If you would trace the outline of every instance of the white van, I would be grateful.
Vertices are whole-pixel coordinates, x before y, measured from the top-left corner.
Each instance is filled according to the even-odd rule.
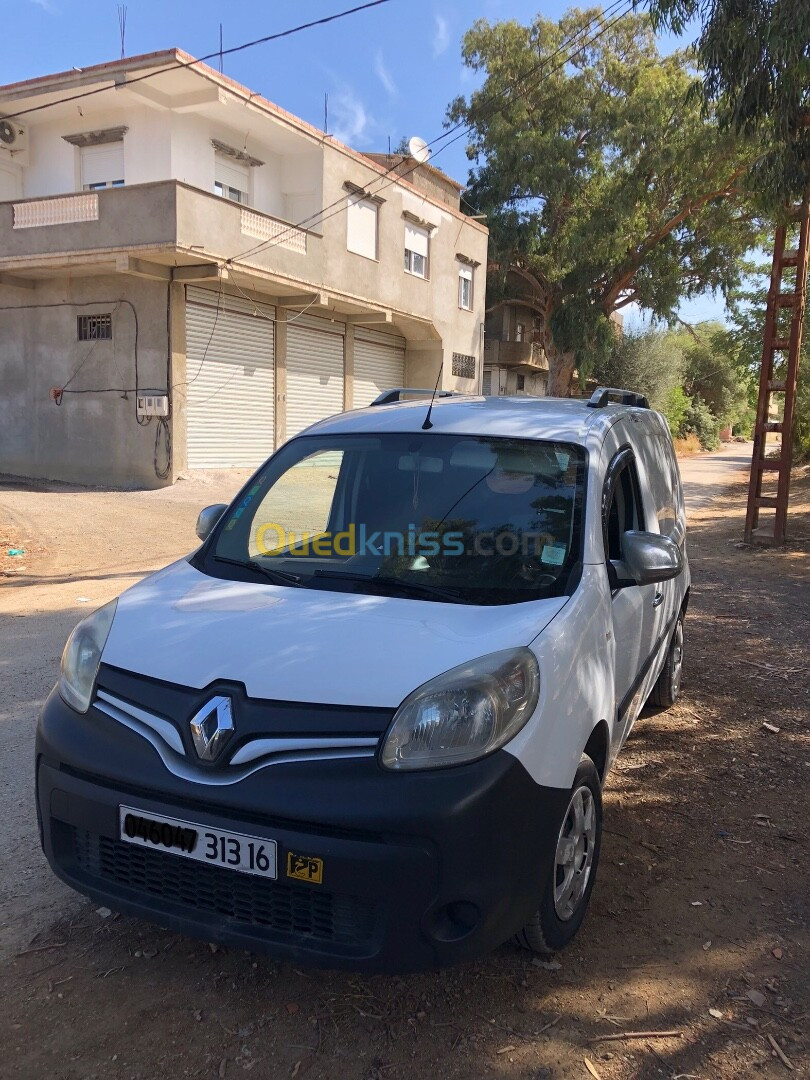
[[[257,471],[230,506],[209,507],[199,515],[197,551],[147,578],[79,624],[66,644],[60,678],[44,709],[37,736],[37,796],[44,852],[60,878],[102,904],[199,936],[304,962],[369,971],[419,970],[476,958],[511,938],[542,954],[565,947],[583,921],[599,860],[603,784],[645,700],[670,706],[679,694],[689,580],[682,487],[667,425],[637,394],[600,388],[590,401],[439,395],[432,404],[392,391],[373,407],[328,418],[285,444]]]

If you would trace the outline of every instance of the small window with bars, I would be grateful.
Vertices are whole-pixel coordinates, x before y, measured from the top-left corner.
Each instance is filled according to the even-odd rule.
[[[476,363],[474,355],[463,354],[454,352],[452,356],[452,374],[457,377],[471,379],[475,377],[476,369]]]
[[[77,341],[112,340],[112,313],[99,314],[81,315],[77,317]]]

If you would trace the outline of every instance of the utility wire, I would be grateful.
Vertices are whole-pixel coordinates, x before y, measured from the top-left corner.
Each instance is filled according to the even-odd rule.
[[[193,60],[176,63],[126,80],[124,86],[129,86],[165,73],[193,67],[215,58],[240,52],[259,45],[282,39],[306,30],[321,26],[377,6],[390,2],[390,0],[369,0],[369,2],[272,34],[223,50],[219,50]],[[0,120],[8,120],[30,115],[48,108],[104,93],[117,87],[103,86],[49,102],[15,113],[5,114]]]
[[[513,83],[498,92],[494,100],[503,96],[518,87],[562,52],[572,46],[580,36],[587,37],[596,23],[610,15],[624,4],[625,8],[618,17],[623,17],[633,6],[631,0],[615,0],[608,8],[591,18],[586,25],[567,38],[552,52],[515,79]],[[280,244],[297,228],[312,228],[335,215],[322,216],[333,208],[340,207],[342,213],[346,206],[346,196],[341,197],[295,224],[277,237],[254,245],[231,259],[242,259],[261,250],[270,249]],[[426,144],[428,148],[445,139],[463,127],[461,134],[436,151],[434,158],[443,150],[472,129],[473,125],[466,125],[460,121]],[[578,51],[589,46],[619,19],[615,19],[611,24],[605,26],[591,39],[579,42],[578,46],[563,62],[552,70],[549,75],[565,65]],[[370,190],[374,184],[381,182],[401,167],[408,158],[403,155],[381,175],[373,179],[366,189],[368,194],[375,194]],[[405,172],[397,174],[400,179],[406,179],[421,163],[417,162]],[[491,115],[503,109],[503,105]]]
[[[571,52],[547,72],[535,85],[535,89],[569,62],[575,55],[591,45],[606,33],[633,8],[633,0],[615,0],[605,11],[601,12],[557,47],[553,52],[522,74],[508,86],[497,92],[493,101],[514,90],[565,50],[571,48]],[[299,228],[313,228],[346,211],[348,204],[345,195],[291,226],[278,236],[258,244],[226,260],[226,265],[280,245]],[[396,183],[398,179],[407,179],[422,163],[416,162],[404,172],[399,173],[387,183],[383,182],[408,159],[403,156],[381,175],[373,179],[365,189],[368,196],[376,195]],[[456,132],[455,136],[433,153],[434,158],[472,130],[475,124],[465,124],[460,121],[428,143],[428,147],[432,146]],[[479,119],[488,119],[510,105],[513,99],[509,98],[493,109],[479,111]],[[588,38],[594,24],[620,9],[618,14]],[[576,40],[584,35],[586,40]],[[376,183],[384,186],[375,188]]]

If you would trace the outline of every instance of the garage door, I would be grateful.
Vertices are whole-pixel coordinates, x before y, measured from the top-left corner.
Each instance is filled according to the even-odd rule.
[[[404,386],[405,356],[405,339],[400,337],[358,328],[355,335],[354,384],[353,404],[356,409],[368,406],[382,391]]]
[[[290,315],[287,330],[287,399],[286,434],[289,439],[317,421],[343,410],[344,380],[344,324],[332,322],[314,317]]]
[[[263,462],[274,450],[274,308],[238,297],[221,295],[217,312],[217,291],[188,286],[186,300],[187,373],[187,439],[189,468],[255,467]]]

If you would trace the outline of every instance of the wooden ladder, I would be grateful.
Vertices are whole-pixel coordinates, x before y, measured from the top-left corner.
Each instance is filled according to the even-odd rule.
[[[770,285],[767,301],[763,348],[744,538],[746,543],[781,544],[785,541],[790,480],[793,420],[805,308],[810,228],[810,192],[798,209],[798,244],[795,250],[786,250],[788,226],[782,226],[776,230]],[[770,404],[772,394],[784,394],[784,404],[781,421],[770,420]],[[778,457],[766,457],[767,434],[781,433]],[[759,527],[760,509],[775,509],[772,532]],[[791,291],[783,291],[783,271],[795,267],[795,285]],[[776,495],[762,493],[766,475],[774,473],[777,481]],[[787,308],[790,312],[790,325],[786,337],[784,327],[780,327],[780,317]],[[777,378],[777,358],[783,359]]]

